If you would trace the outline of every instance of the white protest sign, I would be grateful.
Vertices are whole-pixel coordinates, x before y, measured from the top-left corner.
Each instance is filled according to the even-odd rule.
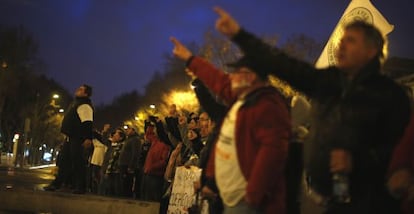
[[[186,214],[188,213],[187,209],[195,202],[195,198],[194,183],[195,182],[200,180],[201,173],[201,169],[197,167],[193,166],[189,168],[182,166],[176,168],[176,170],[172,188],[170,200],[167,213],[170,214]]]

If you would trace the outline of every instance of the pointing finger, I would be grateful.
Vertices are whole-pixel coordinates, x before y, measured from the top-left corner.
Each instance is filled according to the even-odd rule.
[[[176,46],[180,46],[182,44],[174,37],[170,37],[170,41]]]
[[[213,10],[221,17],[225,17],[230,15],[225,11],[225,10],[218,6],[214,7]]]

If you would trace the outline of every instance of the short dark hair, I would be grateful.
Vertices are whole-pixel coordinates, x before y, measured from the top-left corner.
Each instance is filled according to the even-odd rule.
[[[373,25],[361,20],[356,20],[346,25],[344,29],[346,30],[353,29],[359,30],[363,32],[366,40],[368,42],[376,48],[378,49],[378,53],[377,55],[378,59],[382,59],[384,56],[383,49],[385,41],[385,40],[380,31],[380,30]]]
[[[93,96],[92,95],[92,87],[90,85],[84,84],[81,86],[85,88],[85,92],[88,96],[89,97]]]

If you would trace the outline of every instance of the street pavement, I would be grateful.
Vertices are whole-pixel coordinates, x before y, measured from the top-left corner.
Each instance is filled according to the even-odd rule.
[[[55,166],[47,166],[31,167],[27,166],[19,167],[15,167],[10,156],[3,155],[0,164],[0,214],[45,214],[88,213],[118,214],[119,213],[158,213],[159,207],[159,203],[141,201],[130,199],[107,197],[89,194],[79,195],[63,192],[48,192],[43,190],[43,187],[49,184],[54,178],[53,172],[55,171]]]
[[[33,167],[29,166],[17,167],[14,166],[12,156],[2,155],[0,167],[0,179],[1,189],[12,190],[43,190],[43,187],[52,181],[54,178],[53,172],[55,169],[54,165],[48,165]]]
[[[49,184],[54,178],[53,174],[56,170],[55,166],[31,167],[27,166],[19,167],[14,167],[11,157],[3,155],[0,164],[0,214],[50,214],[55,213],[62,214],[83,213],[116,214],[135,213],[159,213],[159,203],[141,201],[130,199],[114,198],[88,194],[82,195],[78,195],[62,192],[48,192],[43,190],[43,187]],[[303,197],[301,209],[303,214],[318,214],[322,213],[322,209]]]

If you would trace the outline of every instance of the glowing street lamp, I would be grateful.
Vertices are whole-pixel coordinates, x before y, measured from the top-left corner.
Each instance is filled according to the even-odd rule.
[[[16,133],[13,138],[13,142],[17,142],[19,140],[20,136],[18,133]]]
[[[64,113],[64,109],[61,108],[61,110],[60,108],[58,112],[60,113]]]
[[[58,99],[60,96],[57,94],[53,94],[52,98],[54,99]]]
[[[148,106],[152,109],[155,109],[155,105],[153,104],[152,104]]]

